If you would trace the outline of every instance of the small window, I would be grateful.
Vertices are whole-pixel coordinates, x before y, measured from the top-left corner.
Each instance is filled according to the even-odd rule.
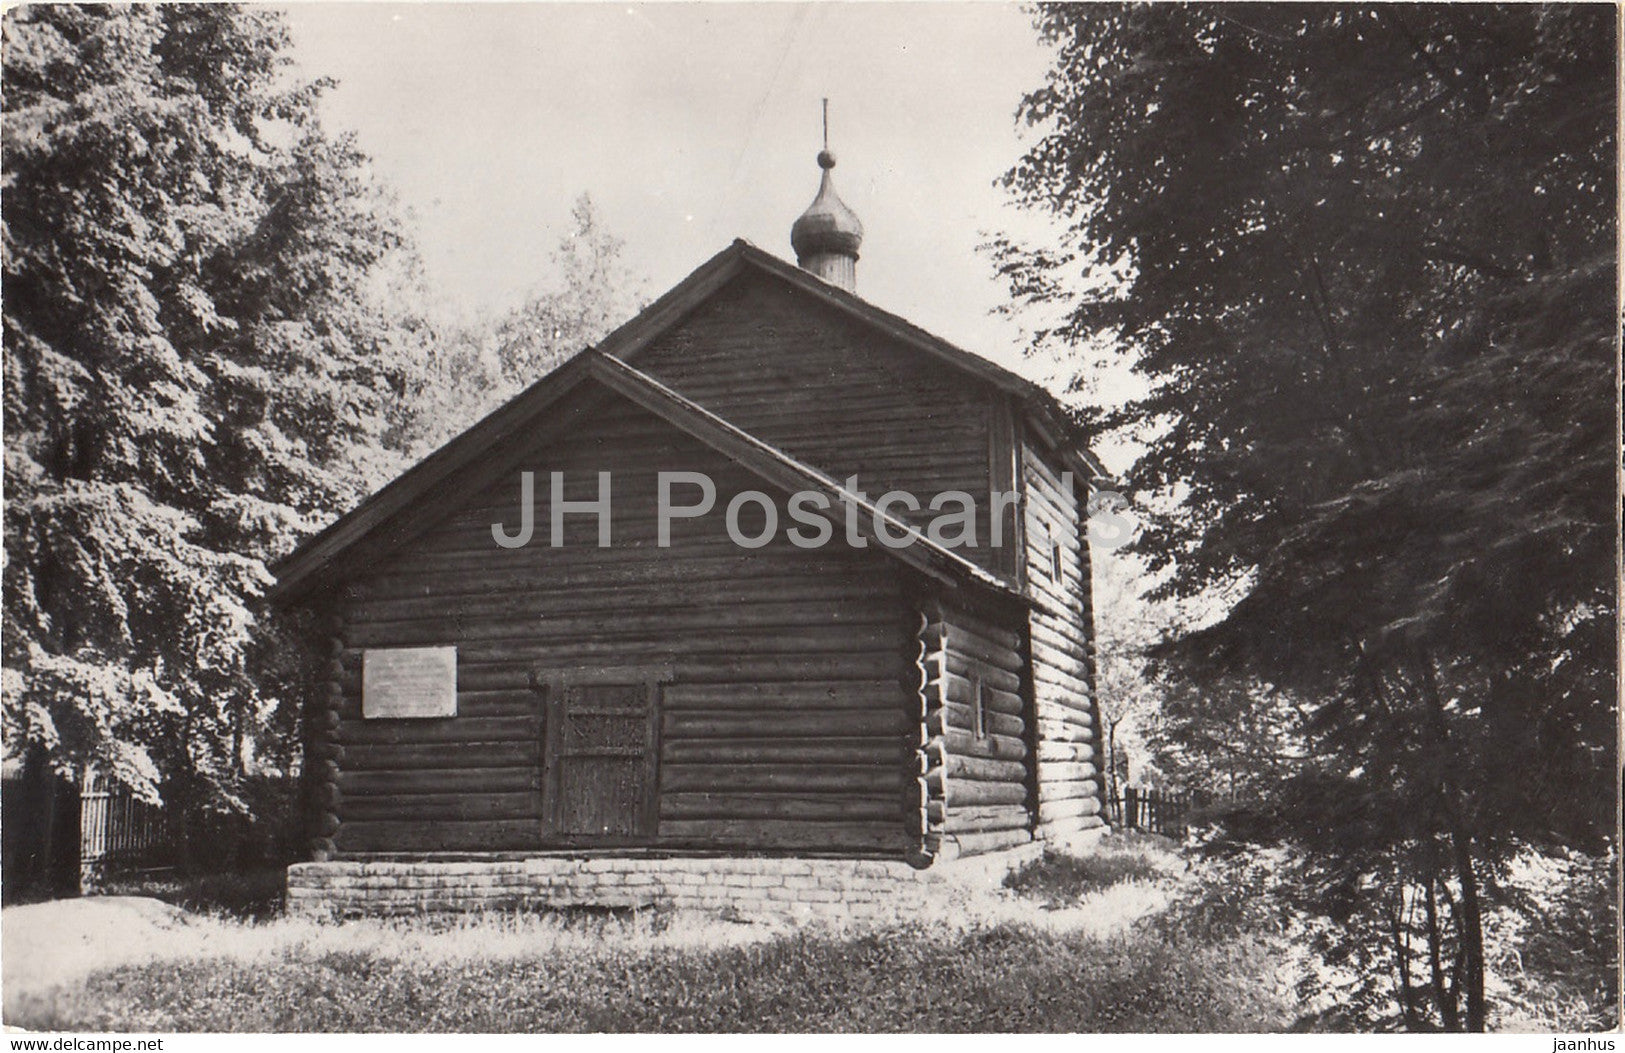
[[[1052,539],[1050,549],[1051,576],[1057,582],[1061,582],[1064,577],[1064,550],[1060,541]]]
[[[984,739],[988,737],[986,724],[985,701],[985,694],[983,680],[979,674],[972,674],[971,681],[971,689],[973,734],[976,739]]]

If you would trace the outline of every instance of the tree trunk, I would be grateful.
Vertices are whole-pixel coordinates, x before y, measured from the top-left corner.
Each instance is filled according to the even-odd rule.
[[[1444,1029],[1451,1032],[1460,1031],[1460,1020],[1456,1000],[1447,989],[1446,984],[1441,946],[1442,942],[1438,917],[1434,878],[1430,876],[1427,883],[1425,905],[1428,934],[1428,950],[1432,979],[1433,995]]]
[[[1464,982],[1466,994],[1466,1031],[1480,1033],[1485,1030],[1486,1010],[1484,986],[1484,948],[1481,912],[1476,874],[1471,855],[1470,839],[1458,831],[1453,836],[1457,875],[1461,890],[1459,927],[1465,964]]]
[[[1108,723],[1107,766],[1107,801],[1120,799],[1120,785],[1118,775],[1118,761],[1116,741],[1116,729],[1122,718]]]
[[[1466,991],[1466,1031],[1477,1033],[1484,1031],[1486,1012],[1484,986],[1484,954],[1482,924],[1477,880],[1471,856],[1471,835],[1465,832],[1466,825],[1459,809],[1455,787],[1448,777],[1440,785],[1441,802],[1448,822],[1453,850],[1456,875],[1461,889],[1461,900],[1457,907],[1457,926],[1461,941],[1460,953],[1466,967],[1456,989]],[[1437,685],[1435,670],[1431,657],[1419,649],[1416,656],[1429,717],[1428,725],[1434,733],[1434,747],[1442,751],[1449,750],[1449,737],[1442,698]]]
[[[1390,909],[1389,916],[1390,928],[1396,965],[1398,991],[1404,1026],[1407,1031],[1418,1031],[1418,1022],[1409,970],[1409,945],[1403,930],[1403,918],[1404,890],[1403,885],[1398,892],[1399,905]]]

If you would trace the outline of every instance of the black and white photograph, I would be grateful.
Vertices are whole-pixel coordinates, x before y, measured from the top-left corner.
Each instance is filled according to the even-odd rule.
[[[427,1035],[1020,1033],[1142,1035],[1525,1034],[1531,1053],[1613,1049],[1621,1021],[1620,7],[1609,3],[309,2],[21,3],[0,9],[4,573],[0,628],[0,1013],[10,1050],[186,1051],[187,1036]]]

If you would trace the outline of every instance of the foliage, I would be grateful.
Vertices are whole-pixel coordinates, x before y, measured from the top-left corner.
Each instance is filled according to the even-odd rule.
[[[410,397],[414,415],[411,443],[419,452],[437,447],[552,370],[568,356],[592,344],[640,310],[644,283],[622,259],[624,243],[606,228],[589,195],[583,194],[572,207],[571,226],[553,254],[553,274],[547,283],[529,292],[523,303],[493,320],[481,319],[465,325],[429,323],[433,336],[425,350],[423,369]]]
[[[377,303],[375,276],[403,253],[402,235],[351,140],[324,131],[315,110],[325,84],[293,82],[287,75],[289,37],[280,15],[264,9],[211,4],[134,6],[31,5],[6,11],[4,67],[6,568],[4,732],[8,751],[68,778],[96,764],[144,798],[216,809],[241,808],[241,783],[256,767],[286,765],[293,747],[290,651],[261,616],[268,563],[397,466],[411,343]]]
[[[1166,909],[1146,921],[1147,926],[1168,938],[1187,937],[1195,941],[1217,943],[1247,935],[1277,935],[1286,931],[1290,917],[1272,891],[1283,853],[1254,852],[1250,853],[1196,854],[1191,860],[1197,879],[1186,883]]]
[[[1176,603],[1149,600],[1142,595],[1146,581],[1140,561],[1128,554],[1095,555],[1093,587],[1098,664],[1096,686],[1106,750],[1112,761],[1105,771],[1107,797],[1117,798],[1128,782],[1155,783],[1162,772],[1152,763],[1147,736],[1154,724],[1164,688],[1150,666],[1149,651],[1172,631],[1181,616]]]
[[[1429,1022],[1414,1014],[1407,1020],[1404,999],[1395,995],[1398,984],[1427,982],[1428,941],[1425,903],[1408,898],[1397,919],[1383,891],[1374,884],[1349,891],[1334,910],[1316,893],[1318,862],[1312,855],[1281,848],[1235,851],[1214,843],[1194,861],[1196,880],[1185,883],[1168,909],[1144,923],[1163,937],[1222,942],[1242,936],[1277,937],[1296,951],[1284,955],[1305,1014],[1293,1029],[1380,1031],[1429,1028]],[[1615,957],[1614,859],[1525,849],[1515,853],[1508,880],[1490,889],[1486,921],[1488,985],[1498,995],[1487,1024],[1497,1030],[1590,1031],[1612,1028],[1618,1012],[1618,964]],[[1409,949],[1403,967],[1391,941],[1396,921]]]
[[[1620,1019],[1619,902],[1618,896],[1619,862],[1617,854],[1592,856],[1570,851],[1524,852],[1514,860],[1509,878],[1498,891],[1498,903],[1485,922],[1491,947],[1490,966],[1504,981],[1509,1008],[1536,1029],[1559,1032],[1604,1031],[1616,1028]]]
[[[1140,550],[1168,596],[1235,595],[1222,617],[1161,652],[1194,687],[1244,715],[1304,702],[1299,764],[1236,829],[1259,840],[1292,839],[1316,862],[1299,876],[1329,920],[1354,896],[1408,918],[1431,902],[1430,921],[1370,926],[1405,953],[1407,924],[1428,926],[1428,978],[1401,992],[1410,1025],[1479,1028],[1486,1022],[1481,894],[1522,841],[1602,849],[1613,827],[1614,567],[1615,26],[1607,9],[1578,7],[1056,6],[1036,15],[1056,60],[1048,83],[1026,96],[1022,113],[1042,134],[1007,179],[1021,203],[1054,214],[1060,231],[1052,247],[1001,246],[999,263],[1019,298],[1063,315],[1042,340],[1087,348],[1114,337],[1145,382],[1146,395],[1093,412],[1088,423],[1145,444],[1127,483],[1157,500]]]
[[[1309,758],[1302,747],[1309,720],[1309,708],[1288,693],[1243,680],[1228,679],[1201,684],[1165,671],[1152,673],[1159,708],[1145,719],[1145,736],[1158,768],[1177,784],[1210,796],[1227,800],[1259,800],[1270,795],[1290,775],[1296,773]]]

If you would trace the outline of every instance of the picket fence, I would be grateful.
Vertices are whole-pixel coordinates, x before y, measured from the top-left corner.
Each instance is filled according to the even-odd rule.
[[[89,883],[112,869],[138,869],[161,866],[171,862],[178,839],[178,832],[164,810],[141,801],[120,784],[98,772],[91,772],[83,781],[80,796],[80,864],[82,881]]]
[[[1145,787],[1125,786],[1121,795],[1111,797],[1108,803],[1110,819],[1117,828],[1153,833],[1182,840],[1189,833],[1188,818],[1195,804],[1194,796],[1187,792],[1174,792]]]

